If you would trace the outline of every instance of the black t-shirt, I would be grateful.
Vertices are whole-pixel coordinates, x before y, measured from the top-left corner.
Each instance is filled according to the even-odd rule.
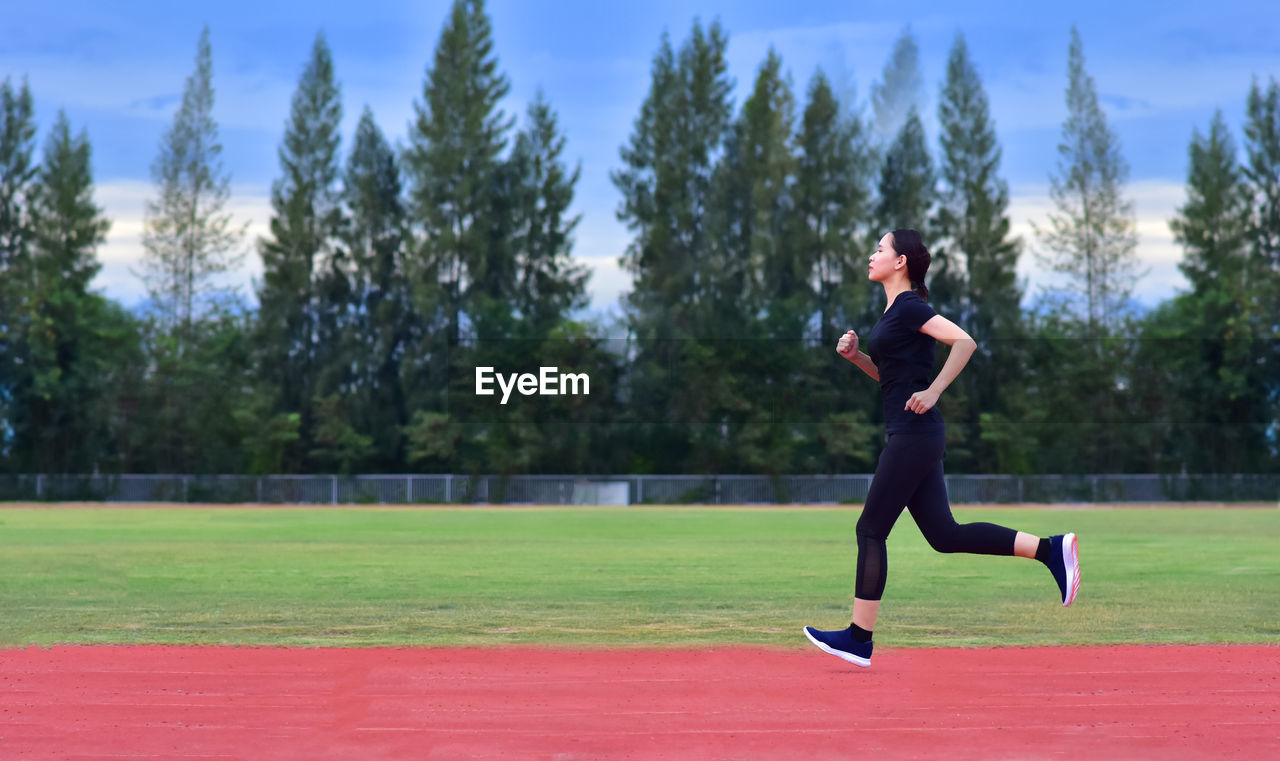
[[[868,353],[877,368],[882,391],[886,432],[934,432],[944,428],[943,420],[936,407],[921,415],[904,408],[912,394],[930,386],[935,354],[936,340],[918,329],[937,313],[917,294],[907,291],[899,294],[872,330],[868,343]]]

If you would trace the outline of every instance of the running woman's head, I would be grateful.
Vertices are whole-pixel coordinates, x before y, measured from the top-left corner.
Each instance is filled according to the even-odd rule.
[[[895,279],[903,279],[910,289],[922,298],[927,300],[929,291],[923,282],[931,260],[930,255],[923,243],[921,234],[915,229],[899,229],[884,235],[870,259],[868,276],[870,280],[887,284]]]

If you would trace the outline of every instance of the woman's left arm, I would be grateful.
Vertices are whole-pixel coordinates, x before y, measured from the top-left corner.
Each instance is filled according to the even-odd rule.
[[[960,327],[946,318],[936,314],[921,326],[920,331],[951,347],[948,357],[938,375],[928,388],[912,395],[904,408],[922,415],[936,404],[939,396],[957,377],[976,349],[976,342]]]

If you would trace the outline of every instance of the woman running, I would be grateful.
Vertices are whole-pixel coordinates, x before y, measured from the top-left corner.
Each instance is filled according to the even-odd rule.
[[[1072,532],[1043,539],[990,523],[957,524],[951,513],[943,476],[945,425],[935,406],[941,393],[954,381],[976,348],[976,342],[962,329],[928,307],[924,277],[931,261],[918,230],[900,229],[884,235],[870,259],[868,278],[883,285],[888,306],[869,336],[869,356],[859,351],[859,338],[852,329],[839,339],[836,351],[882,385],[886,438],[856,531],[858,552],[851,627],[828,632],[805,626],[804,635],[821,650],[860,666],[869,666],[873,647],[872,636],[887,575],[886,539],[905,506],[931,546],[938,552],[1016,556],[1036,559],[1050,568],[1061,592],[1063,607],[1073,603],[1080,584],[1077,538]],[[939,375],[929,383],[937,340],[952,347]]]

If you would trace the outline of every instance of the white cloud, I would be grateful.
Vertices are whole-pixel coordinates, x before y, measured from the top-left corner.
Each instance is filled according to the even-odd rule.
[[[129,308],[146,298],[145,286],[134,272],[140,270],[145,253],[142,240],[144,230],[146,203],[156,197],[155,187],[147,182],[123,180],[96,185],[95,199],[112,223],[105,242],[98,250],[98,257],[103,266],[91,286]],[[228,284],[238,286],[243,295],[252,297],[252,279],[261,275],[262,267],[255,246],[257,238],[267,234],[271,211],[269,197],[261,186],[233,186],[225,211],[231,214],[234,225],[249,224],[241,250],[246,252],[241,269],[227,278]]]
[[[588,288],[591,298],[590,310],[599,313],[620,312],[619,301],[622,295],[632,290],[632,275],[623,269],[616,257],[575,257],[575,262],[586,266],[591,272]]]
[[[582,216],[573,236],[574,242],[573,249],[575,256],[587,258],[616,257],[623,255],[631,239],[625,224],[616,220],[611,208],[604,202],[596,202],[592,199],[587,199],[588,206],[574,210]]]
[[[1136,284],[1132,297],[1149,307],[1173,296],[1178,290],[1187,288],[1187,283],[1176,266],[1184,253],[1174,239],[1167,222],[1177,214],[1177,207],[1185,202],[1185,185],[1161,180],[1147,180],[1130,183],[1125,188],[1125,197],[1134,203],[1137,237],[1136,253],[1140,269],[1147,272]],[[1055,284],[1058,276],[1045,270],[1038,262],[1035,252],[1044,250],[1031,227],[1033,222],[1047,230],[1049,222],[1049,213],[1056,211],[1046,185],[1026,185],[1012,188],[1009,211],[1012,234],[1021,237],[1024,243],[1023,253],[1019,260],[1018,275],[1029,283],[1024,301],[1031,302],[1043,287]]]

